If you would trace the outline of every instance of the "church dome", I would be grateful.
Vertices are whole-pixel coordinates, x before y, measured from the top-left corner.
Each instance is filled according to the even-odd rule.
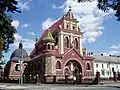
[[[14,58],[14,57],[22,59],[21,58],[21,53],[23,55],[23,59],[27,57],[28,57],[28,53],[23,49],[16,49],[11,55],[10,59]]]

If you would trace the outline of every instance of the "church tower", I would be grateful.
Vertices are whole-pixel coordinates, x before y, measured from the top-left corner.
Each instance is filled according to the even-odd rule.
[[[51,76],[56,74],[55,65],[55,56],[53,52],[54,50],[55,41],[49,29],[48,28],[46,36],[44,37],[42,41],[43,42],[42,46],[43,44],[43,49],[45,57],[44,56],[45,68],[45,75],[47,79],[47,76]]]
[[[59,52],[62,54],[63,54],[69,50],[71,48],[77,49],[75,50],[81,54],[79,55],[83,55],[82,50],[82,34],[81,30],[78,25],[78,22],[76,18],[74,18],[71,7],[69,7],[69,10],[66,15],[65,15],[58,21],[59,23],[59,30],[60,28],[59,32],[60,30],[59,35],[59,46],[58,44],[59,48]]]

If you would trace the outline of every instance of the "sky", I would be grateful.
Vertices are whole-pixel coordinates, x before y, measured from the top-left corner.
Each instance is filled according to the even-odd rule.
[[[78,25],[81,29],[83,33],[82,42],[83,47],[88,49],[87,50],[88,52],[92,52],[96,54],[100,54],[102,53],[105,55],[113,54],[116,55],[120,55],[120,34],[119,36],[120,30],[120,22],[118,22],[116,17],[114,16],[115,12],[111,9],[110,8],[109,12],[104,12],[98,9],[97,7],[97,3],[96,1],[80,3],[76,2],[76,0],[17,0],[19,9],[20,10],[23,12],[19,13],[13,13],[15,14],[9,13],[9,15],[11,15],[13,20],[12,25],[16,28],[17,32],[14,36],[15,36],[15,43],[11,45],[10,46],[9,51],[8,53],[4,53],[4,58],[5,60],[9,60],[9,58],[12,52],[16,49],[18,49],[18,45],[21,40],[22,40],[23,44],[23,48],[29,53],[33,50],[35,42],[35,39],[37,35],[40,37],[44,31],[45,30],[48,28],[59,19],[68,11],[70,5],[72,7],[72,11],[74,15],[77,19],[79,21]]]

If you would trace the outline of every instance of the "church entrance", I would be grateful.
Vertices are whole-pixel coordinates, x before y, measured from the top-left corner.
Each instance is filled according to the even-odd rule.
[[[79,62],[75,60],[71,60],[67,62],[65,66],[65,69],[64,74],[67,75],[68,75],[68,79],[75,81],[76,83],[80,83],[82,79],[82,68]]]

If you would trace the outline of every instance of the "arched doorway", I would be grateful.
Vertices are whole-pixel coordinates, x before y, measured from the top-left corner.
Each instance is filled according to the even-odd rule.
[[[67,62],[65,66],[64,72],[65,76],[67,74],[69,79],[73,79],[75,77],[76,78],[76,82],[80,82],[82,80],[79,80],[83,78],[81,78],[82,72],[82,67],[80,63],[78,61],[74,60],[71,60]]]

